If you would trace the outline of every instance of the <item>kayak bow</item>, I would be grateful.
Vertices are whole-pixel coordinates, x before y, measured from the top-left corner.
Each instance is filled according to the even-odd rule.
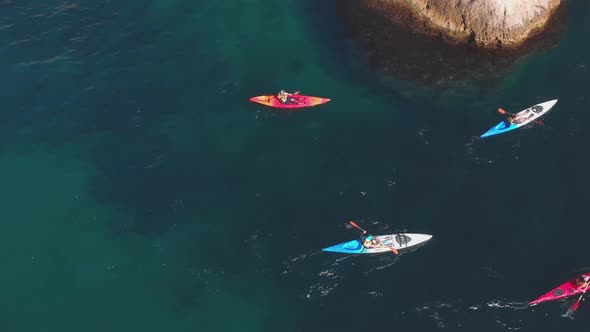
[[[535,305],[540,303],[562,299],[567,297],[576,295],[581,294],[585,289],[577,287],[575,283],[576,279],[581,277],[588,276],[590,277],[590,273],[586,273],[579,276],[565,283],[542,295],[528,304]]]

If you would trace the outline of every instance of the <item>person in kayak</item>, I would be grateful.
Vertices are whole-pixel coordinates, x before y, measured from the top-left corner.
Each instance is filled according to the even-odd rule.
[[[363,231],[363,233],[361,235],[361,241],[362,245],[366,248],[373,248],[380,247],[381,245],[380,241],[371,235],[366,235],[367,231]]]
[[[507,119],[511,124],[519,124],[529,118],[535,115],[529,110],[517,114],[509,115]]]
[[[289,104],[296,103],[296,99],[298,98],[292,97],[299,94],[299,91],[297,91],[293,93],[288,93],[283,90],[281,90],[277,95],[276,97],[284,104]]]
[[[363,232],[360,234],[361,242],[361,243],[365,249],[374,248],[386,248],[390,250],[397,255],[400,253],[394,248],[386,245],[385,245],[379,240],[375,238],[371,235],[366,235],[367,231],[363,229],[359,226],[353,221],[349,221],[349,224]]]
[[[579,290],[580,289],[586,289],[590,284],[590,276],[586,275],[585,275],[577,278],[575,283]]]

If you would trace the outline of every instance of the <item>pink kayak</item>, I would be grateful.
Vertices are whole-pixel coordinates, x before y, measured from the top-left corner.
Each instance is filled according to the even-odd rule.
[[[278,108],[288,108],[288,109],[309,107],[319,105],[326,103],[330,101],[330,99],[326,98],[310,96],[300,95],[291,94],[285,103],[280,100],[274,95],[267,95],[257,96],[250,98],[250,101],[262,104],[268,106]]]
[[[585,276],[590,277],[590,273],[586,273],[579,276],[565,283],[542,295],[538,298],[534,300],[529,303],[531,305],[535,305],[544,302],[562,299],[570,296],[582,294],[587,286],[583,285],[578,286],[576,281]]]

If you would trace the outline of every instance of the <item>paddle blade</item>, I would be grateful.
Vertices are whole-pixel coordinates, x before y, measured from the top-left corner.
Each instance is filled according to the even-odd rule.
[[[508,112],[501,108],[498,108],[498,112],[502,114],[508,114]]]
[[[577,301],[572,306],[570,309],[570,310],[572,313],[577,310],[581,301],[581,299]]]
[[[539,120],[535,120],[535,124],[536,123],[540,125],[544,125],[544,123],[543,122]]]
[[[365,231],[353,221],[349,221],[350,224],[354,227],[362,231]]]
[[[578,309],[580,303],[580,299],[574,303],[563,316],[564,317],[571,318],[569,319],[574,319],[573,316],[574,312]]]
[[[578,299],[567,312],[565,315],[565,317],[569,317],[569,318],[573,319],[573,313],[577,310],[584,295],[590,286],[590,282],[585,288],[584,290]]]
[[[390,247],[390,250],[393,250],[391,251],[397,255],[399,255],[399,252],[395,249]]]

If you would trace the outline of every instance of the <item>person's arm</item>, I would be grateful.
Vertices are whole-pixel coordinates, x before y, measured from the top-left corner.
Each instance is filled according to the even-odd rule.
[[[364,246],[365,238],[366,238],[365,235],[367,233],[366,229],[365,231],[364,229],[360,235],[360,239],[361,243],[363,243]]]

